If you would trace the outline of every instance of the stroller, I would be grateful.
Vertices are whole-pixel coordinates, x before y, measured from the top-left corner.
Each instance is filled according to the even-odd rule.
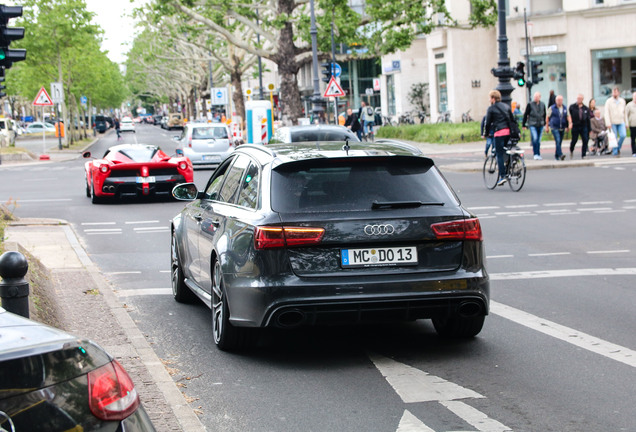
[[[612,152],[609,150],[608,139],[608,132],[605,130],[598,133],[590,150],[590,155],[600,155],[609,154]]]

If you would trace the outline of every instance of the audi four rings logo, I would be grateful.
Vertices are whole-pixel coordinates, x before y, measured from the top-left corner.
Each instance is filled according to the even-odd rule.
[[[364,233],[370,236],[373,235],[392,235],[395,231],[393,225],[389,224],[378,224],[374,225],[366,225],[364,228]]]

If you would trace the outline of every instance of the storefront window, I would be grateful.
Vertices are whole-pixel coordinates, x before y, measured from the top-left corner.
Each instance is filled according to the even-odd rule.
[[[448,107],[448,90],[447,86],[446,63],[436,65],[437,84],[438,106],[438,112],[442,113],[447,111]]]
[[[598,104],[604,104],[607,99],[612,96],[612,90],[615,86],[619,88],[621,97],[629,100],[636,89],[636,47],[622,48],[592,51],[593,91]]]
[[[531,98],[536,91],[540,92],[542,100],[547,106],[550,90],[554,91],[555,95],[562,95],[564,99],[564,104],[573,103],[574,100],[568,102],[567,92],[566,57],[565,53],[553,53],[555,54],[532,55],[530,60],[544,62],[539,68],[544,70],[541,76],[544,79],[538,83],[533,85],[531,91]],[[528,79],[531,79],[530,75],[531,67],[526,67]]]

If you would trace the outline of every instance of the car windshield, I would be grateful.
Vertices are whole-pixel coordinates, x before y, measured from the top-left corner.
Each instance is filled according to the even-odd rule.
[[[225,127],[197,127],[192,129],[192,139],[227,139],[228,137],[227,131]]]
[[[357,137],[352,139],[352,135],[345,130],[340,131],[336,130],[301,130],[291,132],[291,142],[311,142],[318,141],[322,142],[329,141],[345,141],[345,137],[351,141],[358,141]]]
[[[350,211],[369,210],[374,208],[373,203],[404,203],[432,203],[436,205],[459,205],[458,201],[437,169],[433,167],[431,161],[423,158],[393,156],[388,158],[383,157],[373,158],[323,159],[282,164],[273,171],[272,178],[272,207],[274,211],[297,213]]]

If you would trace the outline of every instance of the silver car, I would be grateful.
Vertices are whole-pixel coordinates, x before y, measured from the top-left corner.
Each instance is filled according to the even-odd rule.
[[[235,150],[230,137],[230,133],[228,127],[222,123],[188,123],[185,126],[181,135],[174,138],[178,141],[177,150],[183,151],[183,154],[191,160],[193,165],[218,165]]]

